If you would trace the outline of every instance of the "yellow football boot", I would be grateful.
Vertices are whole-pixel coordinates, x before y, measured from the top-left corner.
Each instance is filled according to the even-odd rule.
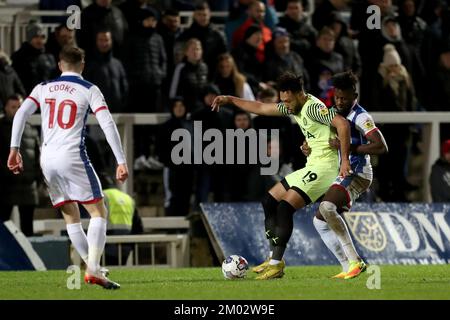
[[[257,277],[254,279],[261,280],[267,280],[271,279],[280,278],[284,276],[285,260],[280,260],[282,261],[275,265],[270,265],[268,262],[268,264],[261,274]]]

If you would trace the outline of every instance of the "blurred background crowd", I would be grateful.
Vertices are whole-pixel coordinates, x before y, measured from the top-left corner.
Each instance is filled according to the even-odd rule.
[[[27,218],[38,203],[38,186],[43,183],[39,172],[38,130],[28,125],[25,131],[22,150],[28,172],[20,177],[12,177],[6,168],[12,119],[21,101],[39,83],[59,76],[57,64],[59,52],[64,45],[78,45],[86,51],[86,67],[82,77],[100,87],[112,113],[170,113],[170,120],[160,125],[134,126],[134,162],[128,165],[140,174],[134,179],[137,205],[160,205],[166,215],[186,216],[197,210],[199,203],[207,201],[259,201],[266,190],[284,175],[303,166],[306,161],[299,148],[303,141],[299,128],[287,118],[254,117],[231,106],[226,106],[218,113],[210,112],[210,104],[217,95],[223,94],[267,102],[277,102],[276,78],[287,70],[303,75],[306,91],[318,97],[328,106],[333,106],[333,89],[329,81],[334,74],[350,69],[360,77],[359,102],[369,112],[450,111],[450,1],[440,0],[224,0],[202,1],[166,0],[130,0],[60,1],[40,0],[40,10],[65,10],[71,3],[81,7],[81,30],[68,30],[65,17],[43,17],[41,21],[31,21],[26,28],[26,39],[18,50],[9,55],[0,49],[0,108],[4,115],[0,122],[0,155],[1,205],[7,210],[14,204],[22,206],[21,215]],[[180,127],[193,132],[194,121],[203,121],[203,129],[280,129],[280,142],[268,139],[269,155],[280,156],[280,172],[273,176],[260,176],[258,165],[174,165],[171,160],[171,133]],[[375,181],[371,192],[363,196],[362,201],[410,202],[422,200],[420,190],[428,181],[420,181],[423,127],[411,124],[379,124],[390,148],[390,153],[373,159],[375,170]],[[444,124],[441,128],[442,158],[436,161],[431,185],[435,201],[450,201],[450,128]],[[108,175],[114,166],[113,158],[98,128],[90,127],[86,148],[97,172]],[[380,28],[369,29],[367,24],[373,14],[366,9],[375,3],[380,9]],[[183,28],[180,12],[192,11],[192,23]],[[42,24],[61,23],[52,33],[47,33]],[[222,15],[211,15],[216,12],[226,13]]]

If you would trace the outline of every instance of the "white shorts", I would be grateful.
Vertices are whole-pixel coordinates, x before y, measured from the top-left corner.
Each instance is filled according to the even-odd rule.
[[[46,152],[43,150],[41,154],[41,166],[48,189],[50,198],[52,203],[55,208],[70,202],[76,202],[84,204],[96,203],[103,198],[101,183],[85,152]]]
[[[355,174],[351,174],[343,178],[338,176],[332,186],[342,188],[346,192],[347,196],[347,207],[342,208],[346,211],[349,211],[352,205],[359,197],[363,193],[367,191],[370,186],[372,182],[371,178],[367,176],[362,177],[362,176]]]

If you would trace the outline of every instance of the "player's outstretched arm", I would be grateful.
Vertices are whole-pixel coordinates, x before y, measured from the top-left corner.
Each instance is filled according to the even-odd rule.
[[[283,116],[278,109],[276,103],[264,103],[256,101],[252,101],[239,98],[232,96],[219,95],[215,98],[211,106],[213,111],[219,111],[221,105],[232,104],[241,109],[248,112],[260,115],[273,116]]]
[[[341,159],[341,163],[339,175],[340,176],[344,177],[351,173],[351,167],[349,159],[350,147],[350,126],[347,120],[343,117],[338,114],[336,114],[333,118],[331,122],[332,126],[336,128],[340,142]]]

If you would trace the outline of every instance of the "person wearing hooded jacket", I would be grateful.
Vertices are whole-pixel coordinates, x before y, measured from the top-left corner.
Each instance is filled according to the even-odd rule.
[[[11,58],[13,67],[17,73],[25,89],[26,93],[30,93],[33,88],[41,82],[52,79],[57,76],[56,63],[52,55],[45,52],[45,45],[47,40],[44,29],[41,25],[34,21],[30,21],[26,28],[26,40],[18,50],[12,54]]]
[[[204,1],[196,6],[193,15],[194,20],[190,27],[181,34],[177,41],[184,42],[192,38],[196,38],[201,42],[203,50],[203,60],[208,65],[209,75],[209,80],[213,77],[215,68],[217,63],[217,57],[221,54],[226,52],[227,48],[225,40],[221,33],[212,26],[210,22],[211,14],[208,2]]]
[[[450,202],[450,139],[443,142],[441,150],[443,155],[433,164],[429,180],[430,185],[431,189],[431,194],[433,202]]]
[[[121,113],[126,111],[126,104],[128,92],[128,81],[122,63],[117,59],[113,57],[112,38],[111,32],[107,30],[99,31],[96,36],[96,49],[91,57],[87,62],[86,69],[84,72],[84,77],[89,81],[96,84],[101,89],[109,108],[112,113]]]
[[[167,73],[167,59],[163,39],[156,31],[156,13],[151,9],[142,7],[136,15],[139,21],[134,27],[134,32],[128,37],[127,50],[127,63],[125,67],[128,74],[130,87],[130,110],[137,113],[158,112],[163,112],[161,89],[161,85]]]
[[[11,65],[11,61],[7,54],[0,49],[0,110],[3,108],[8,98],[9,97],[16,93],[21,94],[23,97],[25,94],[25,90],[20,79],[15,71]]]
[[[166,216],[187,216],[190,211],[190,200],[193,189],[194,175],[194,169],[192,165],[184,163],[179,164],[174,162],[172,152],[175,146],[180,143],[171,140],[172,133],[176,130],[183,129],[188,131],[193,140],[193,121],[187,118],[187,110],[182,97],[175,97],[170,101],[171,118],[164,123],[159,127],[157,143],[155,152],[158,156],[160,162],[164,163],[163,176],[163,180],[165,196],[164,206]],[[189,156],[193,160],[193,147]]]

